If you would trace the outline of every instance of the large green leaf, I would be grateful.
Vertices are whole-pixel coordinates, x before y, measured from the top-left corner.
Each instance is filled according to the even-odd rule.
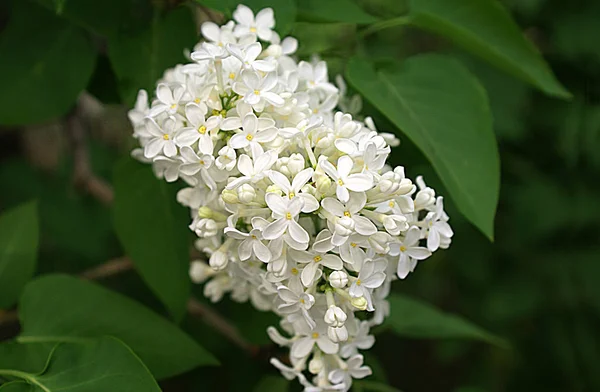
[[[96,341],[59,344],[51,353],[46,366],[40,368],[35,372],[27,372],[15,369],[7,368],[0,369],[0,376],[15,381],[0,387],[0,391],[15,392],[21,391],[50,392],[61,391],[86,392],[109,391],[119,392],[142,391],[161,391],[156,382],[146,367],[132,351],[120,341],[111,337],[105,337]]]
[[[7,308],[14,305],[27,281],[32,277],[35,271],[39,238],[39,226],[36,202],[29,202],[12,209],[0,216],[0,308]]]
[[[217,363],[214,357],[173,324],[132,300],[119,294],[112,292],[93,283],[82,281],[72,277],[60,275],[49,275],[33,281],[27,285],[20,302],[19,312],[22,325],[22,333],[18,338],[18,342],[62,342],[80,338],[87,338],[108,335],[117,337],[130,346],[149,368],[156,378],[164,378],[185,372],[200,365],[213,365]]]
[[[61,19],[48,10],[27,1],[17,1],[14,5],[10,21],[0,38],[0,84],[2,91],[0,95],[0,124],[9,125],[17,125],[37,123],[64,115],[72,107],[81,91],[85,89],[92,74],[96,55],[94,48],[82,30]]]
[[[302,0],[300,13],[319,20],[338,22],[362,24],[369,24],[378,21],[376,17],[367,13],[352,0],[329,0],[325,1],[319,0]]]
[[[157,81],[167,69],[179,63],[185,62],[184,49],[192,49],[198,40],[196,32],[196,27],[189,9],[184,7],[168,13],[164,18],[156,17],[149,29],[133,34],[117,34],[108,39],[108,55],[119,82],[119,89],[123,101],[129,105],[133,105],[138,89],[147,89],[151,94]]]
[[[186,226],[189,219],[187,211],[176,202],[176,197],[172,187],[155,177],[150,167],[139,163],[128,157],[117,164],[114,177],[115,198],[114,207],[114,223],[116,232],[127,254],[133,261],[144,280],[167,307],[176,319],[182,319],[190,293],[191,283],[189,276],[189,262],[188,247],[189,231]]]
[[[409,59],[392,71],[377,71],[366,61],[354,57],[348,65],[347,74],[348,81],[353,85],[421,149],[432,164],[460,211],[488,237],[493,239],[493,222],[498,199],[500,174],[498,154],[486,92],[474,77],[458,61],[439,55],[421,55]]]
[[[531,84],[550,95],[563,98],[568,98],[572,95],[557,81],[551,70],[532,43],[526,39],[510,15],[500,2],[496,0],[411,0],[409,18],[411,23],[420,27],[437,33],[460,45],[505,71]]]
[[[464,319],[456,315],[445,313],[426,303],[398,294],[392,294],[389,298],[391,310],[389,318],[387,322],[395,333],[399,335],[415,338],[436,339],[468,339],[484,341],[502,347],[507,347],[507,343],[502,339],[492,334]]]
[[[152,16],[151,0],[105,0],[101,1],[95,0],[37,0],[37,2],[59,15],[84,28],[91,31],[96,34],[107,37],[111,37],[121,33],[132,33],[138,31],[141,27],[149,24]]]

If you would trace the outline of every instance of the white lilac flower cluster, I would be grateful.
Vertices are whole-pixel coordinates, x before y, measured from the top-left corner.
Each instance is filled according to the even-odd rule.
[[[191,52],[191,63],[168,70],[156,87],[156,96],[149,106],[146,91],[141,91],[135,108],[129,114],[141,147],[132,156],[151,163],[157,176],[170,182],[181,179],[189,185],[178,193],[178,201],[191,209],[191,228],[198,236],[196,247],[210,256],[208,264],[194,260],[190,273],[194,282],[206,282],[205,295],[217,302],[228,292],[235,301],[250,301],[257,309],[275,311],[281,318],[280,328],[290,337],[285,337],[273,326],[267,332],[276,344],[290,348],[290,364],[271,360],[287,379],[298,378],[307,391],[349,391],[353,378],[362,378],[372,373],[358,350],[367,350],[375,343],[369,328],[382,323],[390,308],[386,301],[392,280],[404,278],[422,261],[439,248],[448,248],[453,234],[441,198],[418,177],[415,186],[402,169],[385,166],[391,147],[400,143],[392,134],[378,133],[370,117],[360,121],[350,114],[334,110],[355,111],[361,107],[359,98],[346,98],[344,81],[338,77],[338,88],[329,82],[326,62],[320,61],[297,61],[293,56],[298,42],[290,36],[282,40],[273,30],[275,23],[273,12],[269,7],[255,14],[242,4],[233,13],[234,20],[220,27],[209,21],[200,28],[205,39]]]

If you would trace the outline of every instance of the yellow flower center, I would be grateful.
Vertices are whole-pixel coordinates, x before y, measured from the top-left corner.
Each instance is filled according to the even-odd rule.
[[[349,211],[344,211],[344,216],[347,217],[351,217],[351,215]]]
[[[257,32],[257,29],[255,27],[251,27],[249,30],[250,32],[255,33]]]
[[[291,273],[294,275],[298,275],[299,272],[297,268],[296,269],[295,267],[291,269]]]
[[[164,140],[169,140],[170,139],[168,134],[164,134],[163,137]]]
[[[317,332],[313,332],[312,334],[312,338],[314,339],[318,339],[319,337],[319,333]]]
[[[395,206],[395,202],[394,201],[390,201],[388,205],[389,205],[390,208],[393,208]]]
[[[199,163],[201,165],[205,165],[205,161],[204,160],[200,160]]]
[[[302,304],[305,304],[305,301],[302,297],[299,302]]]
[[[360,286],[362,282],[361,281],[360,279],[357,279],[356,284],[358,286]]]
[[[292,214],[289,212],[286,213],[286,218],[287,220],[291,220],[292,218]]]
[[[407,249],[403,244],[401,247],[400,245],[400,250],[401,252],[405,252]]]
[[[313,258],[313,259],[315,263],[317,263],[321,261],[322,261],[322,257],[319,255],[318,255]]]
[[[177,104],[172,104],[170,107],[170,109],[175,109],[177,106]]]
[[[201,102],[200,98],[197,98],[193,101],[197,104],[199,104]]]
[[[249,134],[246,136],[246,138],[248,141],[252,141],[253,139],[253,135]]]
[[[351,242],[350,244],[354,249],[357,245],[355,242]]]
[[[256,235],[251,235],[252,240],[253,239],[257,239]]]
[[[254,90],[254,94],[257,95],[261,94],[260,93],[260,91],[258,90]]]
[[[290,192],[288,196],[290,200],[291,199],[295,197],[295,193],[294,192]]]
[[[316,114],[320,111],[316,108],[314,110],[313,108],[313,113]]]
[[[235,73],[231,72],[229,75],[229,79],[235,79]]]
[[[338,179],[337,183],[341,186],[345,185],[344,184],[343,180],[342,179]]]
[[[207,129],[203,124],[202,127],[201,125],[198,129],[198,132],[201,134],[205,134]]]

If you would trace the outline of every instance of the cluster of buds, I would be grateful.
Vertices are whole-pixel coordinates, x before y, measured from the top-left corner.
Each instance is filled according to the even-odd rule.
[[[348,391],[354,378],[362,378],[372,373],[359,351],[368,349],[375,343],[370,328],[381,323],[390,311],[386,300],[393,280],[405,278],[423,260],[440,248],[448,248],[453,234],[441,198],[418,177],[415,184],[405,176],[403,167],[391,168],[385,164],[391,148],[400,142],[391,134],[377,132],[372,119],[335,110],[360,110],[360,99],[346,97],[346,86],[339,76],[336,85],[330,83],[326,63],[317,59],[307,62],[293,57],[298,42],[290,36],[282,40],[273,30],[275,23],[273,12],[269,7],[255,14],[242,4],[233,13],[234,20],[220,27],[210,21],[202,25],[203,39],[190,54],[190,63],[169,69],[157,85],[155,97],[149,105],[147,93],[141,90],[136,106],[129,114],[140,147],[131,154],[141,161],[151,163],[156,175],[170,182],[181,179],[188,185],[178,193],[177,200],[191,209],[191,228],[197,235],[196,247],[209,256],[208,262],[192,261],[190,276],[196,283],[205,283],[204,292],[212,301],[219,301],[227,292],[236,301],[249,301],[258,309],[272,311],[281,316],[281,324],[266,331],[276,344],[290,349],[289,363],[271,360],[287,379],[297,378],[307,391]]]

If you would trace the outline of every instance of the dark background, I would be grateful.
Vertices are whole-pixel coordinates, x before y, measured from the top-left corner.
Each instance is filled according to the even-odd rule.
[[[461,52],[440,38],[404,27],[390,28],[369,36],[364,43],[356,41],[356,26],[335,23],[327,28],[309,19],[295,25],[292,34],[301,40],[300,55],[317,52],[330,63],[330,77],[341,71],[348,57],[360,49],[382,63],[417,52],[440,51],[459,57],[480,79],[489,93],[501,157],[502,185],[495,227],[496,238],[493,244],[461,217],[450,201],[447,207],[455,233],[451,248],[420,264],[416,272],[393,288],[465,317],[510,341],[511,350],[465,341],[435,341],[402,339],[381,328],[375,347],[365,355],[376,377],[404,391],[600,391],[600,283],[600,181],[600,1],[510,0],[504,1],[527,35],[545,56],[560,81],[575,95],[570,102],[548,98],[526,85]],[[112,228],[110,209],[78,188],[73,181],[72,141],[64,133],[64,119],[32,126],[0,128],[0,211],[36,197],[40,202],[41,242],[38,273],[59,272],[77,273],[123,254]],[[280,354],[270,343],[264,329],[277,319],[226,299],[214,308],[237,324],[246,338],[262,348],[252,357],[221,338],[215,331],[197,319],[185,319],[184,328],[222,361],[223,367],[200,369],[162,384],[165,391],[227,390],[250,391],[264,374],[277,374],[268,363],[269,356]],[[82,105],[85,111],[85,143],[94,173],[110,184],[113,164],[132,147],[125,105],[119,103],[118,82],[105,54],[99,55]],[[421,153],[400,133],[402,144],[392,153],[392,163],[405,165],[409,178],[422,173],[441,195],[446,193]],[[128,272],[102,282],[163,312],[160,304],[134,272]],[[395,0],[357,1],[373,15],[385,17],[402,13],[402,5]],[[366,103],[363,113],[373,115],[380,130],[398,131]],[[0,33],[11,16],[11,2],[4,0],[0,3]],[[143,2],[130,27],[147,19]],[[16,334],[16,326],[3,326],[0,332],[5,338]],[[177,2],[166,2],[165,8],[174,7]]]

